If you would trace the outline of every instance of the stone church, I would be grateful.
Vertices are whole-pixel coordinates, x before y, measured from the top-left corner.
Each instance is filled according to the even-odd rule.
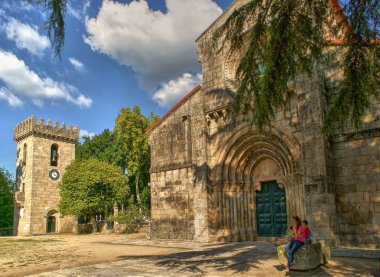
[[[293,84],[294,93],[289,99],[286,109],[278,112],[271,128],[261,133],[249,124],[250,115],[236,115],[230,111],[236,94],[236,82],[235,73],[239,60],[239,55],[230,54],[227,48],[217,53],[211,51],[213,31],[223,23],[234,10],[245,4],[249,0],[237,0],[197,39],[198,57],[202,67],[203,82],[189,93],[148,130],[149,142],[151,149],[151,237],[158,239],[173,239],[203,241],[238,241],[266,239],[282,236],[286,231],[292,216],[297,215],[307,220],[317,239],[327,239],[334,244],[353,245],[380,245],[380,102],[374,99],[370,111],[364,120],[363,127],[359,131],[349,128],[337,131],[335,136],[327,137],[321,130],[327,104],[320,74],[316,74],[311,78],[301,78]],[[326,54],[331,63],[339,56],[340,46],[337,42],[327,48]],[[321,70],[339,82],[340,69],[329,67]],[[336,17],[342,16],[336,9]]]
[[[60,126],[58,122],[53,125],[49,119],[46,125],[42,118],[38,123],[35,116],[32,116],[15,126],[14,131],[14,139],[17,145],[17,154],[16,191],[14,197],[14,235],[30,235],[48,233],[63,233],[67,232],[71,233],[76,231],[76,221],[75,217],[64,217],[60,215],[58,210],[59,198],[59,191],[58,184],[65,169],[75,158],[75,146],[79,139],[79,127],[68,126],[68,129],[64,123]]]

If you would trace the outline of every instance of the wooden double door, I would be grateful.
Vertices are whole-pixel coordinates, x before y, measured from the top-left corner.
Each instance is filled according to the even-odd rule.
[[[268,237],[278,237],[282,236],[286,233],[287,229],[287,222],[286,199],[285,190],[278,186],[277,182],[273,181],[274,182],[266,182],[262,184],[261,191],[256,191],[256,198],[258,234],[259,236]]]

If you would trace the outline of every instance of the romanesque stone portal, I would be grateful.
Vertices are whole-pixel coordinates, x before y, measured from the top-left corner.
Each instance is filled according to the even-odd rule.
[[[203,83],[192,91],[148,130],[149,142],[152,151],[151,164],[152,217],[151,226],[151,238],[178,239],[202,241],[229,241],[254,240],[260,237],[277,237],[284,233],[292,216],[297,215],[308,220],[316,238],[323,238],[338,243],[358,245],[362,244],[373,245],[380,243],[380,102],[374,98],[371,110],[365,118],[362,129],[358,131],[351,128],[336,131],[335,136],[327,137],[322,131],[324,113],[328,105],[325,95],[324,76],[328,76],[338,83],[341,70],[333,66],[334,60],[339,58],[342,49],[340,44],[328,46],[326,53],[331,66],[316,70],[311,78],[300,77],[295,83],[289,86],[289,98],[287,108],[278,112],[272,127],[260,132],[249,125],[251,114],[237,115],[231,112],[231,106],[235,98],[237,81],[234,75],[240,55],[230,53],[227,46],[219,52],[214,51],[212,45],[213,32],[237,8],[248,2],[248,0],[238,0],[208,29],[197,39],[199,59],[202,65]]]
[[[17,144],[17,174],[16,178],[17,185],[14,200],[15,207],[14,218],[14,235],[29,235],[46,233],[67,232],[75,232],[76,222],[75,218],[60,216],[58,209],[59,199],[59,195],[58,184],[63,174],[65,169],[75,158],[75,145],[79,139],[79,127],[74,128],[70,125],[67,129],[64,123],[60,127],[58,122],[53,126],[50,120],[45,124],[42,118],[38,123],[34,115],[16,126],[14,130],[14,138]]]

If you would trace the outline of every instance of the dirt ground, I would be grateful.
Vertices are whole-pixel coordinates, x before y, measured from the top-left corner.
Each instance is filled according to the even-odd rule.
[[[87,235],[61,235],[56,235],[21,238],[17,237],[0,238],[0,276],[24,276],[36,274],[40,276],[176,276],[229,276],[233,275],[242,276],[284,276],[285,272],[283,267],[278,264],[274,246],[268,243],[260,242],[221,244],[203,244],[188,242],[152,241],[146,239],[144,234],[120,235],[103,235],[99,234]],[[327,265],[315,270],[307,272],[293,272],[290,276],[379,276],[379,260],[367,257],[357,258],[350,257],[349,252],[342,250],[346,257],[334,257]]]
[[[16,237],[0,238],[0,276],[23,276],[57,269],[115,261],[119,257],[127,255],[137,255],[166,254],[174,252],[168,248],[145,248],[137,246],[125,247],[125,245],[113,244],[115,241],[145,238],[145,234],[117,235],[103,235],[99,234],[89,235],[68,235],[41,236],[35,237]]]

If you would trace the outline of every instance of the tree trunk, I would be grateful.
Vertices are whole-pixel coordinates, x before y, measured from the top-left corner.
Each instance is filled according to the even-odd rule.
[[[140,199],[139,186],[139,171],[138,171],[136,176],[136,180],[135,184],[136,188],[136,193],[137,201],[139,209],[139,213],[142,214],[141,203]]]
[[[97,224],[95,216],[93,215],[91,218],[91,219],[93,226],[93,233],[96,233],[97,231]]]

